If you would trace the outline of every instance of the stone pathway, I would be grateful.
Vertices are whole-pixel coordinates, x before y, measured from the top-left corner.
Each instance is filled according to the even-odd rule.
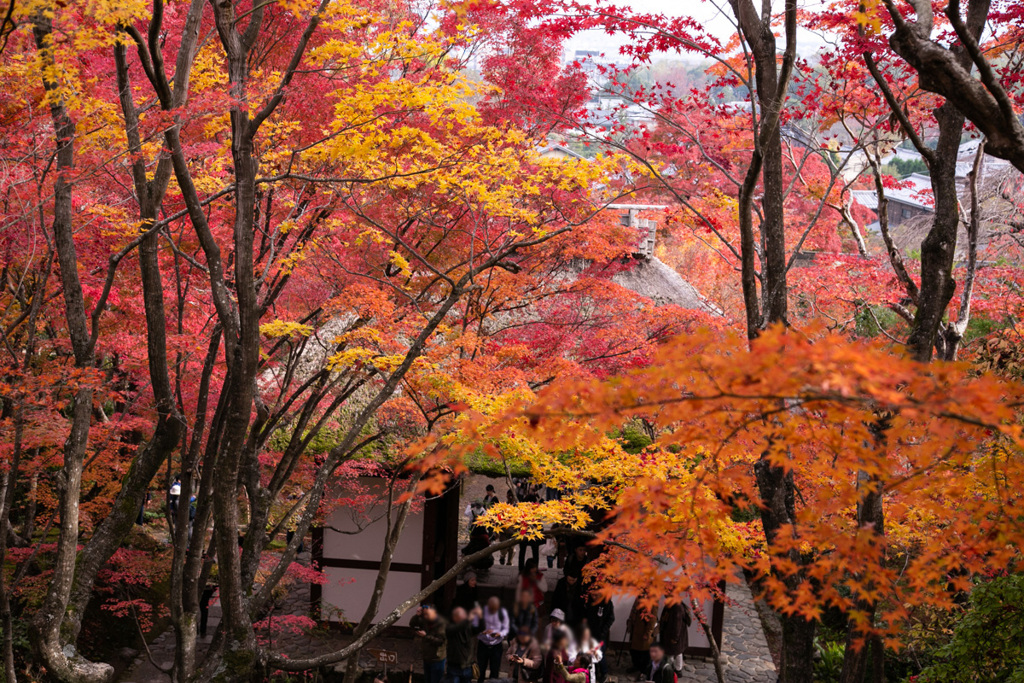
[[[726,683],[776,683],[777,674],[759,616],[750,590],[746,583],[728,585],[727,596],[734,603],[726,606],[723,627],[722,661]],[[704,672],[692,680],[709,681],[716,681],[712,664],[708,663],[711,668],[710,675]]]

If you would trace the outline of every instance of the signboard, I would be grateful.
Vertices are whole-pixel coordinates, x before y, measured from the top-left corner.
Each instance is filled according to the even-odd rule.
[[[367,650],[373,659],[377,662],[386,665],[390,664],[395,665],[398,663],[398,653],[394,651],[383,650],[374,648],[367,648]]]

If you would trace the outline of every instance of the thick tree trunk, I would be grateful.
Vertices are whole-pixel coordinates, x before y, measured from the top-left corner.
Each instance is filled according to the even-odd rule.
[[[58,476],[59,500],[58,504],[59,532],[51,582],[41,606],[32,621],[32,643],[37,655],[52,677],[71,683],[107,683],[114,674],[112,666],[87,661],[73,650],[65,650],[62,628],[74,582],[79,534],[79,503],[84,456],[92,417],[93,388],[88,377],[75,393],[70,409],[71,427],[64,445],[63,466]],[[37,50],[44,65],[43,85],[50,99],[50,112],[54,128],[56,152],[53,213],[53,232],[60,272],[67,325],[77,369],[90,370],[96,365],[78,270],[78,259],[74,240],[71,174],[74,166],[75,125],[66,109],[59,85],[45,74],[57,73],[52,51],[52,18],[39,11],[33,18],[33,31]]]
[[[971,89],[962,84],[956,92],[943,92],[949,99],[934,112],[940,133],[936,147],[933,151],[925,147],[880,77],[870,56],[866,56],[869,68],[882,89],[891,108],[929,165],[935,205],[933,224],[921,247],[921,264],[920,293],[908,343],[914,357],[923,362],[931,361],[945,313],[956,287],[952,272],[960,215],[956,178],[957,155],[966,118],[955,102],[967,108],[970,98],[963,99]],[[950,73],[967,74],[969,81],[978,87],[978,82],[968,77],[972,68],[972,54],[978,55],[977,43],[984,29],[989,9],[989,0],[970,0],[965,20],[961,15],[959,2],[949,2],[947,14],[960,40],[947,50],[930,40],[934,19],[932,5],[922,0],[915,0],[911,3],[917,14],[916,21],[908,22],[889,5],[898,26],[890,40],[890,46],[920,72],[922,88],[931,89],[932,68],[939,63],[933,60],[940,53],[946,61],[944,69]]]
[[[952,275],[960,216],[956,177],[956,161],[965,119],[951,104],[947,103],[935,111],[939,127],[939,138],[930,170],[933,193],[935,200],[935,214],[931,228],[921,245],[921,271],[918,304],[908,344],[915,358],[923,362],[931,360],[945,312],[957,286]]]
[[[755,463],[755,474],[763,505],[761,516],[767,542],[770,547],[784,527],[794,528],[796,518],[793,474],[780,467],[773,467],[765,457]],[[779,616],[782,624],[782,650],[779,680],[783,683],[813,683],[813,658],[816,623],[798,615],[783,615]],[[798,574],[784,577],[783,582],[795,589],[802,577]],[[785,558],[796,565],[802,564],[802,558],[790,551]]]
[[[913,21],[902,14],[899,3],[886,3],[896,27],[889,40],[891,47],[918,73],[920,88],[940,95],[966,115],[989,140],[990,153],[1011,163],[1024,173],[1024,126],[1009,94],[978,44],[981,29],[988,16],[992,0],[968,0],[966,23],[962,20],[959,0],[951,0],[947,5],[946,15],[950,17],[961,42],[948,49],[942,41],[932,40],[933,18],[931,6],[910,1],[917,15]],[[978,78],[971,72],[975,66],[978,70]]]

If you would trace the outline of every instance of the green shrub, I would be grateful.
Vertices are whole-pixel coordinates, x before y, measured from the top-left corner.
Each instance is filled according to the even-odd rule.
[[[842,671],[844,659],[844,643],[840,641],[824,641],[820,639],[815,639],[815,647],[817,658],[814,664],[814,678],[817,683],[838,683]]]
[[[924,669],[918,679],[918,683],[1024,683],[1024,573],[997,578],[975,587],[971,593],[969,606],[955,626],[952,640],[936,652],[936,663]]]

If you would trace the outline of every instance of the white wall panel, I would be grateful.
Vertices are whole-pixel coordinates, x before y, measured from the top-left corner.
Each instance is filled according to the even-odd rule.
[[[341,559],[379,562],[383,551],[386,522],[382,517],[385,505],[378,505],[357,520],[350,509],[338,508],[332,512],[325,525],[323,543],[323,555],[325,559]],[[409,514],[392,562],[422,565],[423,527],[422,501],[418,501],[418,511]],[[361,478],[361,483],[378,491],[382,489],[381,479]],[[367,519],[377,520],[366,524]],[[360,531],[360,522],[365,525]]]
[[[329,581],[322,586],[322,613],[324,618],[333,621],[342,621],[342,616],[349,622],[358,622],[369,603],[377,574],[376,570],[327,567],[323,570]],[[421,582],[421,574],[390,571],[378,614],[378,618],[386,615],[410,596],[420,590]],[[406,626],[414,613],[415,609],[406,613],[396,624]]]

